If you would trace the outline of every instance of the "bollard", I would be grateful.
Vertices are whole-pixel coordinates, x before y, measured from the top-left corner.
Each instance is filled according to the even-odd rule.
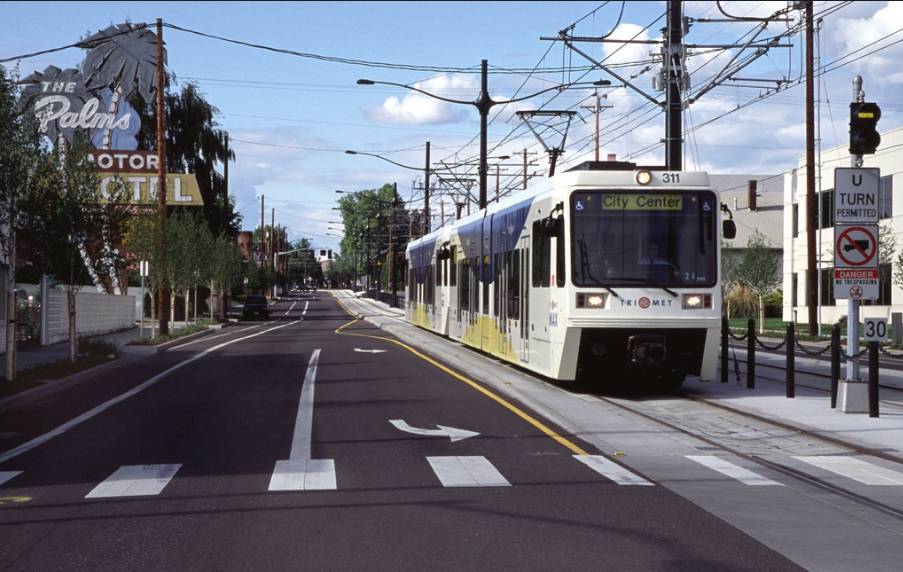
[[[869,364],[868,394],[869,404],[869,416],[875,418],[879,417],[879,405],[878,401],[879,391],[879,366],[878,345],[877,341],[868,342]]]
[[[726,316],[722,316],[721,344],[721,383],[727,383],[728,379],[729,355],[728,351],[729,347],[729,322]]]
[[[747,340],[747,389],[753,389],[755,386],[755,323],[753,319],[748,319]]]
[[[831,342],[831,408],[835,410],[837,403],[838,387],[840,372],[840,353],[841,349],[840,342],[840,326],[836,324],[832,327]]]
[[[787,324],[786,339],[786,398],[795,398],[795,328],[793,323]]]

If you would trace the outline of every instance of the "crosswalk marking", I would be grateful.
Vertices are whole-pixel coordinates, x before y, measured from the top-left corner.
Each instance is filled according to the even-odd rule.
[[[829,456],[795,456],[796,459],[867,485],[886,486],[898,486],[903,485],[903,473],[882,467],[854,457]]]
[[[702,456],[686,455],[685,457],[711,469],[732,478],[737,480],[746,485],[753,486],[784,486],[783,484],[764,477],[754,472],[734,464],[716,456]]]
[[[574,458],[588,466],[596,472],[620,485],[654,486],[653,483],[633,473],[622,466],[612,461],[601,455],[573,455]]]
[[[1,485],[13,478],[22,473],[22,471],[0,471],[0,485]]]
[[[94,488],[85,498],[102,498],[132,496],[158,495],[174,476],[182,464],[158,464],[156,465],[145,465],[123,466],[118,469],[109,477]]]
[[[484,456],[435,456],[426,458],[444,487],[477,487],[500,486],[510,486],[509,482]]]
[[[289,459],[277,461],[268,489],[270,491],[334,490],[337,488],[334,460]]]

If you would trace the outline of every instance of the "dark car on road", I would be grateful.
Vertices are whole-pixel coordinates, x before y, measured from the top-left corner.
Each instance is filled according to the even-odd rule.
[[[264,296],[252,295],[246,297],[243,309],[242,315],[245,320],[255,315],[259,315],[265,319],[269,319],[269,312],[267,300]]]

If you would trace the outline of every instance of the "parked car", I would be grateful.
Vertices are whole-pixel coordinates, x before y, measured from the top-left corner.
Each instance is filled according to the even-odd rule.
[[[264,296],[254,295],[250,295],[246,297],[243,309],[242,315],[245,320],[252,316],[257,315],[269,320],[269,312],[267,300]]]

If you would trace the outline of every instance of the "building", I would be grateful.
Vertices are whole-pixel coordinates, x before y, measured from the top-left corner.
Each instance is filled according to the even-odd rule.
[[[311,251],[313,258],[319,263],[323,273],[326,274],[332,267],[334,260],[333,250],[330,248],[312,248]]]
[[[784,293],[783,320],[808,323],[808,309],[806,297],[807,242],[806,229],[806,170],[805,159],[801,158],[797,168],[785,174],[783,240],[784,244],[783,279]],[[817,206],[818,211],[816,232],[819,284],[818,307],[819,323],[833,324],[848,312],[846,300],[836,301],[833,295],[834,185],[834,168],[851,166],[847,144],[821,153],[821,180],[816,176]],[[898,246],[900,235],[903,231],[903,205],[893,203],[893,185],[901,185],[899,165],[903,162],[903,127],[882,134],[882,142],[876,154],[864,156],[864,166],[881,168],[879,195],[879,225],[886,241]],[[886,253],[879,252],[880,295],[878,300],[862,302],[861,315],[867,317],[889,317],[889,313],[903,311],[903,288],[892,283],[893,265]]]
[[[783,194],[784,181],[782,175],[725,175],[711,174],[709,177],[711,186],[720,193],[720,201],[730,209],[737,227],[737,234],[734,239],[724,242],[723,255],[740,254],[752,237],[757,230],[778,253],[783,249]]]

